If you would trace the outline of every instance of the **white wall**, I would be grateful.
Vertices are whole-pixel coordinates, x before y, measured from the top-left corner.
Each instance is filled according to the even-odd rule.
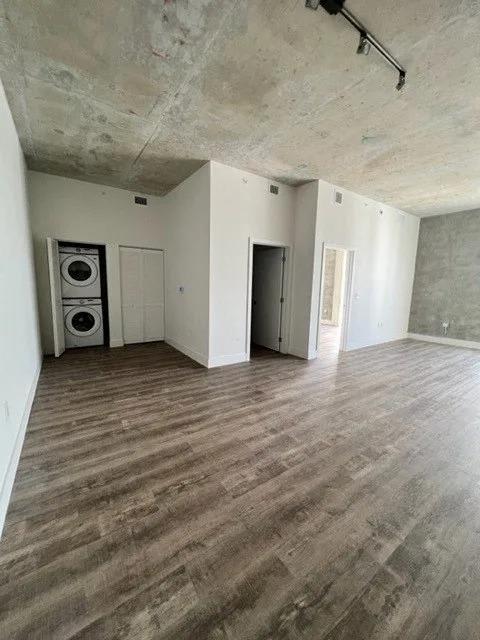
[[[285,245],[293,245],[294,235],[294,219],[295,189],[279,183],[279,195],[269,193],[269,185],[275,183],[265,178],[217,163],[212,161],[211,168],[210,274],[210,341],[209,364],[215,366],[245,361],[247,349],[247,313],[249,238],[274,242]]]
[[[295,203],[295,233],[294,240],[295,244],[293,274],[290,341],[289,352],[299,357],[306,358],[312,358],[316,356],[315,341],[311,340],[309,334],[312,309],[312,289],[315,255],[315,236],[318,199],[318,182],[316,181],[301,186],[296,190]]]
[[[168,207],[164,198],[149,196],[147,206],[134,204],[134,194],[128,191],[36,172],[29,172],[28,176],[31,211],[32,230],[34,238],[40,320],[42,342],[45,353],[53,353],[53,341],[46,242],[47,237],[70,241],[106,244],[110,331],[110,342],[112,346],[121,346],[123,342],[120,287],[119,245],[123,245],[159,249],[166,249],[165,217]]]
[[[398,339],[406,338],[412,289],[419,224],[418,218],[343,189],[339,189],[343,194],[343,203],[340,207],[334,201],[335,185],[319,180],[315,232],[315,247],[313,259],[313,278],[311,288],[310,323],[305,327],[304,310],[295,306],[292,326],[298,349],[308,353],[309,357],[314,357],[318,324],[322,248],[324,243],[355,249],[355,266],[352,304],[347,349],[353,349]],[[308,209],[309,215],[297,231],[297,235],[309,236],[312,227],[311,212],[313,197],[311,192],[307,208],[302,200],[297,201],[297,214],[302,207]],[[301,278],[296,279],[297,288],[296,295],[308,301],[309,291],[308,281]]]
[[[164,200],[167,210],[165,217],[166,237],[166,341],[179,350],[207,367],[209,354],[209,262],[210,240],[210,164],[206,164],[172,191]],[[183,294],[179,290],[179,286],[184,288]]]
[[[245,360],[248,248],[249,237],[293,245],[293,229],[294,189],[281,184],[278,197],[269,193],[270,180],[216,163],[207,163],[164,198],[148,197],[148,207],[133,204],[133,192],[35,172],[29,172],[29,182],[38,285],[42,341],[46,354],[53,351],[46,240],[49,236],[62,240],[106,244],[111,346],[120,346],[123,342],[120,290],[119,245],[165,249],[166,313],[166,341],[206,366]]]
[[[334,203],[334,185],[318,180],[296,189],[279,184],[279,196],[269,193],[270,180],[211,161],[163,198],[149,197],[147,207],[134,205],[132,192],[33,172],[29,176],[42,334],[45,351],[53,351],[45,238],[49,236],[64,240],[106,243],[111,341],[112,346],[122,345],[119,262],[119,244],[165,249],[166,305],[166,341],[204,365],[214,366],[244,361],[248,350],[247,331],[249,241],[254,240],[295,246],[286,269],[290,286],[287,295],[290,325],[287,347],[290,353],[307,358],[315,357],[316,353],[322,248],[324,242],[356,249],[354,295],[347,348],[351,349],[405,337],[411,294],[419,221],[414,217],[345,190],[341,207]]]
[[[0,535],[2,529],[23,440],[41,363],[37,317],[35,286],[25,173],[24,159],[3,89],[0,82],[0,295],[3,311],[0,338]]]

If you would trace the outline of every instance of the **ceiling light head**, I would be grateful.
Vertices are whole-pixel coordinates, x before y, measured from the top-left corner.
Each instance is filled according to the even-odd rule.
[[[343,6],[345,0],[306,0],[304,5],[308,8],[312,9],[317,10],[320,5],[326,10],[329,14],[334,15],[338,14],[341,10]]]
[[[370,51],[371,45],[368,39],[367,38],[366,34],[361,34],[360,37],[359,44],[357,50],[357,54],[359,54],[368,55]]]

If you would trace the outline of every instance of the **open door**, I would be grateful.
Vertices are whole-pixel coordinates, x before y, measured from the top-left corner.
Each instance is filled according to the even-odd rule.
[[[62,300],[61,289],[58,241],[51,238],[47,238],[47,251],[49,272],[52,315],[53,334],[54,340],[54,351],[55,357],[59,357],[65,350],[65,343]]]
[[[255,245],[253,253],[252,296],[251,327],[251,342],[275,351],[280,351],[282,324],[282,314],[283,296],[285,253],[285,248],[262,245]]]

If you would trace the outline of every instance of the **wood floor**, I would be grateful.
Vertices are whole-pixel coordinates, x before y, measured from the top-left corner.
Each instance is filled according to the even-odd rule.
[[[0,636],[2,640],[109,639],[233,640],[322,639],[472,640],[480,638],[480,352],[407,341],[308,361],[264,351],[249,363],[207,371],[162,343],[111,350],[87,349],[68,352],[59,360],[45,360],[0,548]]]
[[[321,324],[319,334],[319,347],[325,356],[332,355],[337,356],[340,349],[341,333],[341,327],[337,326]]]

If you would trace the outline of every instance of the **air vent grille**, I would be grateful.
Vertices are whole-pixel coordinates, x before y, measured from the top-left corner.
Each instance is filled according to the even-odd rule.
[[[147,197],[135,196],[134,200],[135,202],[135,204],[142,205],[147,205]]]
[[[275,194],[273,195],[278,195],[279,191],[279,187],[275,185],[271,184],[270,185],[270,193]]]
[[[335,191],[335,202],[337,205],[341,205],[343,201],[343,195],[341,192],[337,191]]]

